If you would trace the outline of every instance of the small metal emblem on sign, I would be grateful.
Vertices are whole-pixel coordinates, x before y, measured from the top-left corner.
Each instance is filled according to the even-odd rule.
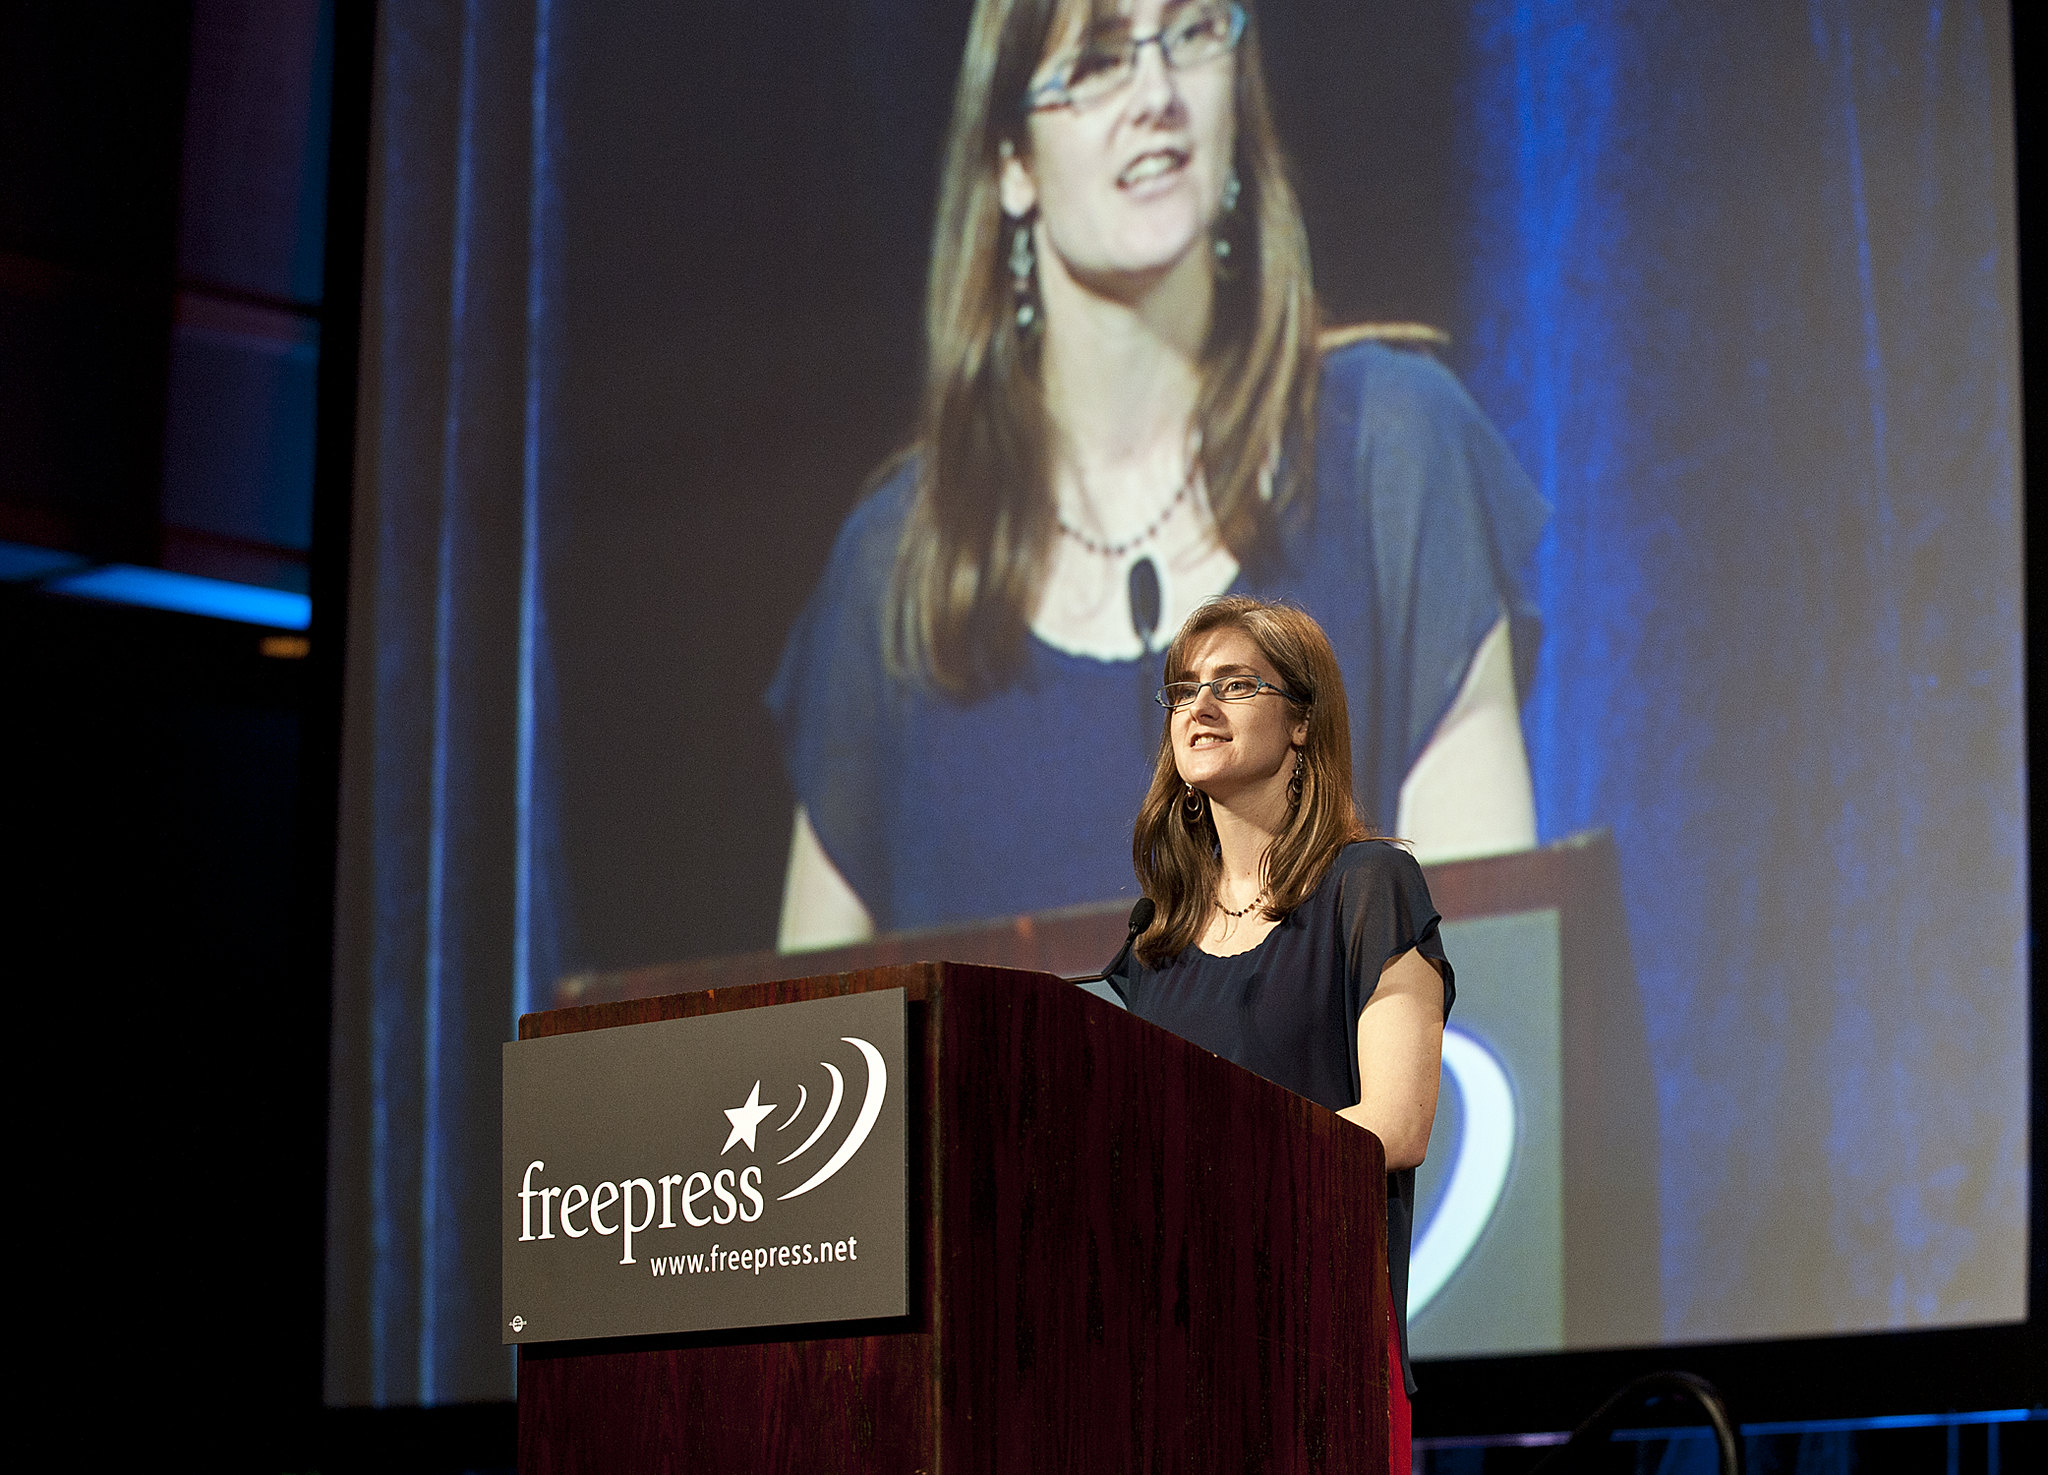
[[[522,1316],[515,1316],[509,1324],[515,1333],[522,1331],[527,1323]]]

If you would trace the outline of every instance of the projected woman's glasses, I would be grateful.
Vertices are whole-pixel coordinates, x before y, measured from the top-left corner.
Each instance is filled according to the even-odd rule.
[[[1298,701],[1291,693],[1256,676],[1240,674],[1215,678],[1207,682],[1177,682],[1164,685],[1156,692],[1155,700],[1163,707],[1176,710],[1195,701],[1204,687],[1208,687],[1220,701],[1235,702],[1249,700],[1264,690],[1270,690],[1290,701]]]
[[[1220,58],[1235,48],[1243,35],[1247,17],[1236,0],[1192,0],[1169,11],[1160,29],[1149,36],[1131,36],[1127,24],[1102,26],[1079,47],[1051,61],[1045,74],[1026,91],[1026,111],[1069,107],[1080,111],[1105,101],[1126,88],[1135,77],[1141,48],[1156,44],[1167,67],[1179,70]]]

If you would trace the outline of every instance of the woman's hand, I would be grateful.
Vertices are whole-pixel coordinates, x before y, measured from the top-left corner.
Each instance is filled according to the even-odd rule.
[[[1508,621],[1502,616],[1478,647],[1458,696],[1403,782],[1394,833],[1409,841],[1418,860],[1431,863],[1525,850],[1536,844],[1536,829],[1532,789],[1515,691]]]
[[[778,933],[778,951],[786,952],[811,950],[868,941],[876,934],[873,922],[864,904],[838,871],[820,843],[802,805],[796,809]]]
[[[1419,1166],[1424,1158],[1434,1120],[1442,1066],[1443,982],[1434,964],[1412,948],[1384,965],[1377,987],[1359,1018],[1357,1039],[1360,1079],[1364,1083],[1361,1101],[1338,1114],[1374,1132],[1383,1145],[1388,1172]]]

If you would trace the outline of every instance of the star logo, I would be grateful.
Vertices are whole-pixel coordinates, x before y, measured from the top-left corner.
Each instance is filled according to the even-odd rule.
[[[762,1119],[777,1109],[774,1103],[763,1105],[759,1100],[761,1085],[757,1079],[746,1103],[741,1106],[723,1111],[732,1125],[730,1134],[721,1151],[721,1156],[742,1140],[750,1152],[756,1150],[756,1133]]]

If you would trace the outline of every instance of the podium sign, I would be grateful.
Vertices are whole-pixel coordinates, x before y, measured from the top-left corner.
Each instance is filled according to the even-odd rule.
[[[909,1203],[905,991],[894,989],[517,1041],[503,1050],[502,1340],[509,1344],[901,1316],[909,1313]]]

